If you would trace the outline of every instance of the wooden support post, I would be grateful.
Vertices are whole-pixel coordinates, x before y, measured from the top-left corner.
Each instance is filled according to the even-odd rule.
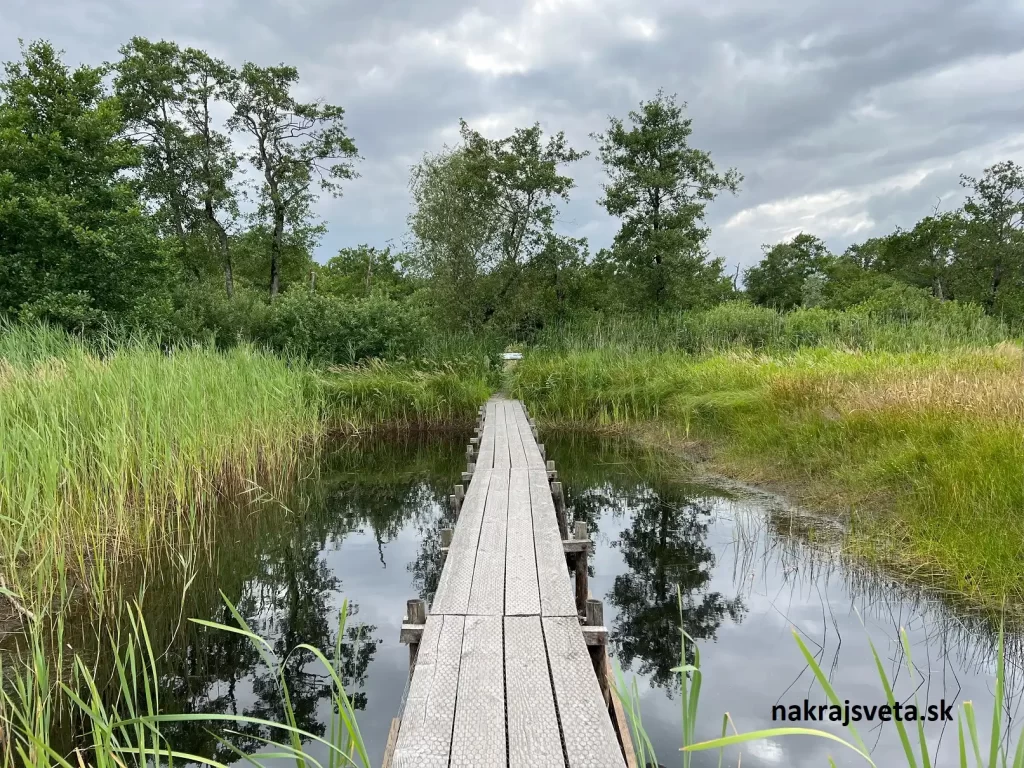
[[[474,462],[470,461],[467,465],[467,474],[471,477],[475,472],[476,466]]]
[[[479,443],[479,437],[474,437],[470,438],[470,445],[476,447]]]
[[[548,475],[549,481],[557,480],[558,474],[553,460],[548,460],[546,463],[546,467]]]
[[[538,444],[538,448],[542,459],[546,458],[546,450],[544,444]]]
[[[575,573],[575,590],[576,606],[578,614],[585,614],[589,597],[588,574],[588,549],[575,553],[574,569]],[[574,527],[574,539],[583,541],[590,540],[586,521],[576,521]]]
[[[588,644],[588,649],[606,706],[611,704],[611,695],[605,660],[605,643],[600,643]],[[603,611],[603,602],[595,599],[586,600],[584,625],[587,627],[604,630]]]
[[[466,471],[461,474],[461,478],[463,485],[467,485],[471,482],[472,476],[472,472]]]
[[[472,462],[475,458],[475,453],[473,445],[467,445],[466,454],[467,458],[467,462]]]
[[[443,566],[447,557],[453,537],[454,529],[445,527],[441,529],[441,561]]]
[[[454,490],[454,494],[458,502],[460,510],[465,497],[465,489],[464,485],[456,484]]]
[[[460,505],[457,496],[454,494],[449,495],[449,504],[452,517],[457,520],[459,513],[460,509]]]
[[[420,640],[426,621],[426,602],[421,599],[412,599],[407,601],[407,611],[401,632],[401,641],[409,644],[409,671],[411,676],[416,660]]]
[[[568,527],[566,515],[564,495],[562,489],[562,484],[556,481],[551,483],[551,490],[554,503],[559,530],[562,540],[568,539]]]

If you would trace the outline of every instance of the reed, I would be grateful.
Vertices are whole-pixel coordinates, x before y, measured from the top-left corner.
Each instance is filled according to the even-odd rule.
[[[355,709],[342,683],[343,667],[342,642],[348,617],[348,604],[345,600],[338,617],[337,641],[330,657],[323,650],[301,643],[288,654],[308,651],[320,665],[330,688],[332,713],[325,737],[299,728],[285,672],[288,657],[277,659],[270,644],[251,629],[233,605],[223,597],[235,624],[230,626],[202,620],[192,620],[214,631],[231,632],[245,637],[259,653],[278,685],[282,704],[280,721],[233,714],[196,714],[167,712],[160,704],[160,666],[139,604],[128,610],[125,630],[116,630],[109,640],[113,662],[113,686],[102,684],[91,664],[79,656],[74,657],[72,679],[54,686],[50,678],[51,663],[45,650],[47,631],[36,623],[27,634],[32,651],[22,665],[6,670],[9,685],[0,688],[0,723],[5,727],[0,742],[0,765],[30,768],[123,768],[127,765],[171,765],[176,762],[226,768],[224,764],[208,757],[176,750],[161,726],[188,721],[207,725],[217,741],[236,757],[258,766],[261,760],[288,759],[298,768],[370,768],[370,760],[355,717]],[[82,741],[71,755],[56,751],[50,741],[52,723],[66,705],[71,709],[67,714],[81,724]],[[257,755],[244,753],[229,740],[244,726],[267,729],[271,737],[255,737],[263,746]],[[313,742],[328,756],[324,762],[311,756],[306,747]]]
[[[317,439],[322,431],[317,402],[310,397],[308,370],[242,345],[222,354],[201,346],[164,351],[153,345],[131,342],[100,356],[75,339],[40,329],[13,329],[3,334],[0,410],[0,576],[8,588],[28,599],[37,592],[23,577],[32,571],[67,576],[90,593],[103,592],[120,557],[151,549],[163,541],[181,542],[201,523],[202,509],[221,489],[293,465],[303,444]]]
[[[478,407],[493,393],[494,388],[485,369],[469,366],[462,368],[449,364],[426,370],[404,365],[373,362],[360,366],[332,368],[318,378],[324,404],[326,420],[338,429],[359,430],[387,425],[405,427],[443,426],[469,428],[476,419]]]

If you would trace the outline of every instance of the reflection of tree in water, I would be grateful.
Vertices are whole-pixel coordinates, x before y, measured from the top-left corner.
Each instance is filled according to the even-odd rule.
[[[650,675],[652,684],[666,689],[670,694],[679,688],[679,675],[670,670],[680,664],[681,628],[696,640],[713,639],[726,615],[738,622],[745,609],[739,597],[728,599],[718,592],[707,592],[715,558],[705,542],[710,520],[710,503],[706,501],[666,498],[648,489],[640,489],[632,500],[632,522],[630,528],[623,532],[618,543],[629,571],[616,577],[610,597],[618,612],[611,630],[611,640],[617,656],[625,669],[637,659],[640,674]],[[677,595],[677,584],[682,596],[681,609]]]
[[[276,535],[267,530],[256,577],[246,580],[235,606],[252,630],[270,642],[274,655],[285,662],[284,677],[298,727],[321,737],[326,730],[318,712],[321,702],[329,701],[333,689],[328,673],[310,650],[296,648],[303,643],[314,646],[340,667],[341,675],[355,707],[363,710],[367,702],[365,691],[357,690],[365,682],[366,672],[382,640],[376,636],[377,626],[357,623],[358,606],[350,604],[350,619],[341,647],[341,661],[335,659],[338,606],[331,602],[342,586],[321,557],[327,539],[344,533],[337,525],[325,525],[331,515],[301,513],[289,518]],[[284,711],[283,693],[276,670],[266,667],[250,640],[227,631],[203,630],[185,650],[180,673],[164,680],[164,691],[180,701],[182,706],[167,711],[232,714],[281,722]],[[182,723],[168,739],[176,747],[230,763],[238,756],[199,727]],[[223,735],[236,747],[248,752],[260,749],[267,738],[280,739],[285,734],[260,725],[241,722],[228,726],[239,735]],[[237,625],[225,607],[215,619],[229,626]],[[226,726],[211,725],[210,730],[223,731]]]

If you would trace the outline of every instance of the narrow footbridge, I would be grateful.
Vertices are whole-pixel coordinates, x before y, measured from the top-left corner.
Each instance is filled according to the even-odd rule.
[[[609,691],[602,603],[588,598],[586,557],[591,545],[585,521],[576,522],[570,539],[561,487],[553,461],[547,461],[533,424],[520,401],[494,398],[481,407],[481,422],[467,451],[468,467],[450,500],[456,527],[442,529],[443,568],[430,612],[422,600],[409,600],[401,638],[410,645],[410,677],[402,712],[393,722],[383,768],[525,768],[625,768],[636,763],[619,702]]]

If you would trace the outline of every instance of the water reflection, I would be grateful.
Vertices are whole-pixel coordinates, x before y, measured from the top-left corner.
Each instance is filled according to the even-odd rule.
[[[879,703],[881,694],[867,638],[872,637],[891,676],[897,677],[897,697],[974,699],[982,722],[991,716],[992,628],[930,596],[844,564],[826,526],[781,512],[774,502],[679,480],[679,469],[658,456],[609,439],[545,436],[549,456],[557,462],[571,515],[588,521],[597,541],[590,561],[592,594],[604,600],[612,654],[627,672],[642,679],[644,722],[664,765],[676,765],[680,735],[677,673],[681,628],[700,643],[705,674],[698,736],[716,737],[726,710],[740,731],[769,727],[772,704],[823,699],[793,641],[791,627],[799,631],[841,695],[862,703]],[[391,720],[399,712],[408,677],[407,651],[397,640],[406,599],[432,598],[440,572],[440,527],[449,523],[446,499],[463,466],[465,435],[365,441],[336,446],[305,470],[309,476],[222,506],[213,517],[211,542],[196,558],[200,568],[186,577],[172,562],[160,572],[138,575],[147,585],[144,609],[161,671],[161,709],[166,712],[233,714],[279,720],[283,709],[275,673],[246,638],[187,622],[189,616],[235,625],[220,591],[282,659],[299,643],[313,644],[334,658],[338,612],[347,597],[352,617],[341,644],[340,665],[373,761],[380,763]],[[329,680],[308,651],[290,655],[284,671],[301,728],[323,735],[331,707]],[[857,765],[828,742],[800,739],[744,747],[742,766],[822,766],[832,754],[839,765]],[[173,747],[230,764],[236,755],[201,725],[181,723],[166,726]],[[879,765],[899,765],[902,751],[891,727],[862,729]],[[211,728],[237,748],[255,752],[272,733],[262,727],[237,724],[238,735]],[[937,724],[925,728],[942,765],[955,763],[955,733]],[[1015,715],[1020,701],[1020,640],[1010,637],[1010,713]],[[906,672],[898,628],[906,627],[919,673],[914,678]],[[717,755],[698,758],[694,766],[717,765]],[[87,635],[74,642],[88,656]]]
[[[305,469],[309,475],[275,490],[255,489],[244,499],[222,504],[216,512],[208,549],[199,559],[199,572],[184,576],[173,560],[147,579],[144,609],[161,671],[160,701],[163,712],[233,715],[281,722],[285,704],[276,671],[246,637],[193,624],[181,617],[197,617],[229,626],[240,626],[221,597],[221,590],[251,629],[267,640],[276,659],[287,659],[282,670],[299,728],[323,737],[331,706],[331,677],[309,649],[295,649],[303,643],[319,648],[333,664],[336,660],[375,760],[379,760],[390,719],[398,713],[407,674],[407,653],[396,641],[406,598],[432,595],[439,573],[439,532],[454,478],[463,467],[462,438],[415,436],[402,440],[366,440],[337,445]],[[267,727],[239,721],[228,728],[185,722],[167,724],[163,729],[173,747],[229,764],[238,758],[232,748],[254,753],[264,747],[265,740],[284,736]],[[345,635],[337,645],[338,614],[347,597],[349,617]],[[61,740],[70,745],[73,738],[65,732]]]
[[[794,629],[800,635],[842,698],[869,705],[885,702],[868,639],[874,642],[899,701],[974,700],[980,722],[990,723],[993,682],[993,627],[952,608],[949,602],[870,571],[852,568],[843,560],[833,526],[824,521],[792,514],[774,499],[687,483],[658,455],[605,440],[547,436],[545,443],[556,460],[574,510],[598,528],[597,545],[592,560],[591,592],[604,599],[612,654],[649,686],[641,685],[644,722],[663,764],[677,764],[680,741],[678,682],[671,668],[679,664],[679,626],[700,642],[704,676],[698,739],[718,737],[725,711],[740,732],[772,727],[771,713],[774,704],[828,703],[793,640]],[[822,766],[832,756],[838,765],[862,765],[863,761],[822,739],[793,738],[750,744],[727,752],[726,765],[761,766]],[[879,766],[906,764],[894,725],[864,724],[859,729]],[[955,723],[925,725],[934,765],[958,765]],[[1008,715],[1015,717],[1021,704],[1021,637],[1008,636]],[[900,627],[907,631],[915,669],[910,673],[899,636]],[[694,766],[717,766],[718,754],[696,754]],[[836,723],[803,724],[849,737]],[[682,615],[676,604],[675,584],[683,591]]]

